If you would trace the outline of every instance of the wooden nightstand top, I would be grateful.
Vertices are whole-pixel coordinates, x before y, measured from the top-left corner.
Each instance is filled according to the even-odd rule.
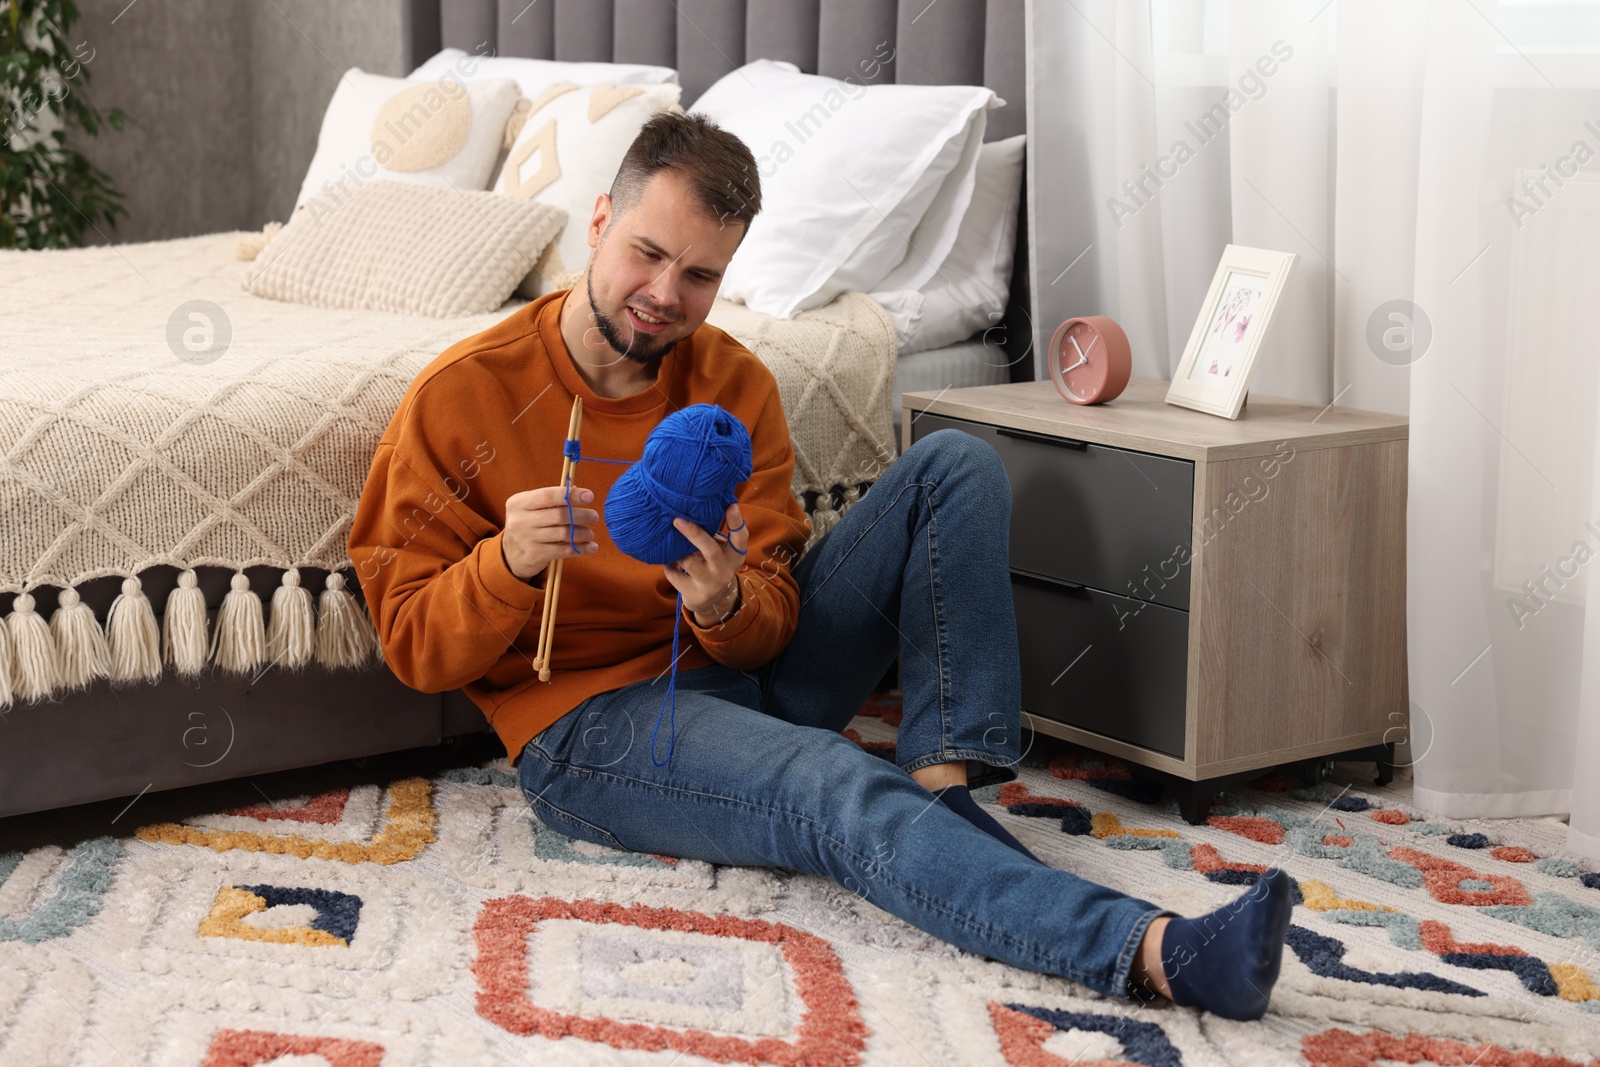
[[[1251,395],[1239,418],[1233,421],[1164,402],[1169,382],[1134,376],[1121,396],[1106,405],[1078,406],[1065,402],[1049,380],[902,394],[903,408],[1190,460],[1216,461],[1272,454],[1283,441],[1299,451],[1408,439],[1408,420],[1404,417],[1336,406],[1322,407],[1280,398]]]

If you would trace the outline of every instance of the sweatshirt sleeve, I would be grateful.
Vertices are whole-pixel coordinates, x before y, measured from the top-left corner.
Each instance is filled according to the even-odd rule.
[[[791,570],[801,557],[811,531],[810,523],[791,488],[794,457],[787,423],[775,382],[750,429],[752,441],[752,476],[738,491],[738,503],[750,535],[746,557],[737,575],[741,599],[735,614],[710,628],[699,628],[686,606],[682,615],[706,652],[719,663],[740,670],[754,670],[777,656],[793,637],[799,618],[799,589]]]
[[[378,446],[348,539],[350,555],[379,635],[386,663],[404,684],[429,694],[459,688],[484,676],[512,645],[531,616],[542,609],[544,591],[511,573],[501,550],[502,531],[492,516],[480,515],[449,490],[446,478],[421,474],[389,441]]]

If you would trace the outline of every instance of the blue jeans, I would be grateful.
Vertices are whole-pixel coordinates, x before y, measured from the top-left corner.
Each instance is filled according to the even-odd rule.
[[[757,672],[714,665],[678,673],[675,748],[667,767],[653,765],[649,742],[667,679],[636,683],[590,697],[530,741],[519,760],[521,789],[541,821],[579,839],[630,851],[661,853],[727,865],[778,866],[828,877],[873,904],[962,949],[1013,965],[1062,976],[1109,995],[1122,996],[1145,928],[1163,909],[1027,858],[949,810],[907,773],[933,763],[968,760],[973,785],[1016,779],[1020,740],[1020,667],[1007,559],[1011,487],[992,446],[957,430],[929,433],[901,455],[793,569],[802,598],[797,631],[786,649]],[[840,734],[899,654],[904,711],[893,764],[867,752]]]

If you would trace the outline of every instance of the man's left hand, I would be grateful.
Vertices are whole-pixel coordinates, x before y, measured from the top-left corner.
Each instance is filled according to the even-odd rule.
[[[702,629],[716,625],[736,612],[739,606],[739,587],[736,576],[748,549],[749,533],[738,506],[736,502],[727,509],[725,520],[730,533],[723,539],[708,533],[700,526],[682,517],[674,518],[674,527],[694,544],[698,551],[663,567],[667,579],[683,597],[684,604]]]

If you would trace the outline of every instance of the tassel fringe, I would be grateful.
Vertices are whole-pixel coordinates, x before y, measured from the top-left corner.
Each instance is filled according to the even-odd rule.
[[[226,672],[245,674],[255,671],[266,661],[264,620],[260,597],[251,589],[248,577],[240,570],[231,577],[230,588],[220,607],[211,646],[211,659]]]
[[[113,602],[108,613],[107,638],[110,650],[110,677],[115,681],[157,681],[161,673],[161,634],[151,602],[142,589],[142,583],[138,577],[129,577],[124,580],[121,593]]]
[[[15,695],[31,702],[41,700],[57,687],[60,674],[57,661],[56,645],[46,622],[35,610],[35,600],[31,594],[21,593],[14,599],[12,611],[6,621],[12,648],[12,685]]]
[[[14,597],[10,612],[0,619],[0,713],[19,701],[35,703],[61,691],[85,689],[102,677],[117,682],[159,682],[164,666],[187,678],[199,675],[212,663],[227,673],[251,673],[270,665],[298,671],[313,662],[328,669],[352,668],[383,661],[381,643],[369,613],[347,588],[343,574],[329,573],[319,598],[303,585],[299,569],[286,569],[267,612],[243,571],[234,573],[212,630],[196,571],[182,570],[159,618],[137,575],[126,577],[103,626],[75,589],[63,589],[48,622],[37,610],[35,596],[25,592]]]
[[[237,260],[244,261],[251,261],[257,258],[264,249],[283,228],[283,223],[273,221],[267,223],[260,233],[249,232],[243,233],[236,239],[234,253]]]
[[[0,713],[19,700],[35,703],[60,690],[88,688],[99,677],[118,682],[158,682],[164,666],[187,678],[200,675],[210,662],[230,673],[250,673],[270,664],[297,671],[313,661],[327,669],[351,668],[385,660],[372,616],[347,589],[344,575],[330,573],[319,597],[302,586],[300,570],[289,568],[271,598],[270,625],[261,600],[242,571],[235,573],[209,635],[208,612],[194,569],[182,570],[159,618],[138,577],[125,577],[120,594],[112,603],[104,630],[75,589],[63,589],[49,622],[38,613],[34,596],[25,592],[15,596],[10,613],[0,620]],[[846,487],[839,507],[825,494],[812,512],[807,550],[860,498],[859,486]],[[263,238],[273,237],[277,227],[270,224]]]
[[[281,586],[274,592],[271,603],[271,616],[267,636],[267,654],[276,666],[292,670],[300,669],[310,662],[315,649],[316,625],[311,592],[300,585],[301,577],[298,569],[292,568],[284,572]]]
[[[68,588],[61,591],[58,600],[58,607],[51,617],[50,627],[56,646],[60,685],[70,689],[86,689],[95,679],[109,676],[110,652],[106,637],[89,606],[83,603],[76,589]]]
[[[169,596],[163,621],[163,658],[180,676],[191,677],[199,675],[204,669],[207,656],[207,612],[203,593],[198,587],[198,578],[192,568],[180,573],[177,586]]]
[[[323,667],[334,668],[358,666],[372,655],[376,635],[369,625],[363,625],[366,613],[356,603],[352,595],[346,590],[343,576],[336,572],[328,575],[320,600],[318,616],[316,659]]]

